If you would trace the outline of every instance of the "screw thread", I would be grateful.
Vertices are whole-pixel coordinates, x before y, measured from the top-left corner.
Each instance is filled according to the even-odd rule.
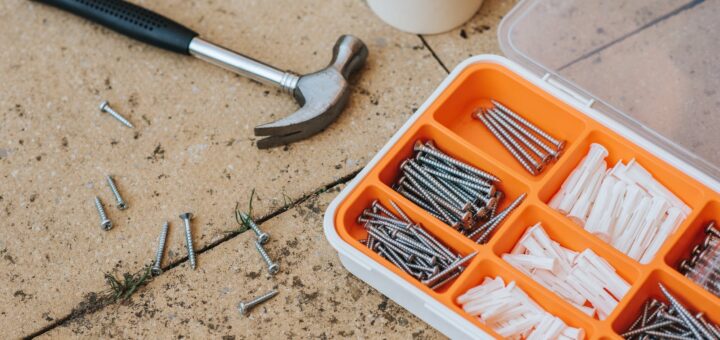
[[[118,208],[122,210],[126,208],[126,203],[121,196],[117,187],[115,183],[114,179],[111,175],[107,175],[106,177],[108,185],[110,188],[115,199],[117,203]]]
[[[196,268],[196,264],[195,251],[194,252],[192,237],[190,223],[190,218],[184,218],[183,221],[184,221],[185,235],[187,249],[188,255],[188,259],[190,262],[191,268],[194,269]]]
[[[241,213],[241,218],[246,222],[249,227],[256,235],[258,238],[263,232],[255,222],[249,215],[245,213]]]
[[[156,250],[155,259],[152,269],[155,272],[161,272],[161,263],[164,251],[167,236],[169,227],[169,223],[167,221],[163,224],[159,238],[158,246]]]
[[[443,160],[449,163],[459,167],[480,177],[488,180],[494,182],[499,182],[499,179],[491,174],[460,161],[454,158],[449,156],[441,151],[437,149],[431,148],[418,142],[415,147],[417,151],[425,152]]]
[[[491,99],[492,104],[498,108],[504,113],[510,116],[533,131],[547,140],[555,146],[555,147],[560,148],[563,143],[554,138],[538,127],[532,123],[528,121],[519,115],[510,110],[506,107],[498,102]]]
[[[524,137],[521,134],[516,127],[513,127],[512,124],[509,124],[505,117],[500,114],[498,110],[494,109],[489,110],[491,116],[517,140],[519,141],[529,149],[536,155],[544,162],[548,158],[548,154],[544,153]]]
[[[512,155],[528,172],[534,175],[535,171],[515,150],[509,143],[504,136],[500,134],[492,122],[487,119],[482,112],[478,112],[476,116],[486,127],[501,143]]]
[[[107,220],[107,216],[103,206],[99,198],[99,197],[96,196],[94,199],[94,203],[100,218],[101,222]]]
[[[134,128],[134,127],[128,120],[113,109],[108,105],[104,105],[102,109],[102,111],[107,113],[126,126],[130,128]]]
[[[432,176],[429,174],[413,160],[409,160],[408,165],[409,163],[410,169],[406,167],[407,171],[411,169],[416,171],[416,176],[421,182],[434,191],[439,194],[443,194],[447,197],[460,209],[464,207],[466,202],[462,202],[460,198],[458,197]]]
[[[525,149],[521,147],[513,137],[509,135],[507,130],[502,126],[492,114],[489,114],[486,116],[489,121],[497,130],[512,146],[522,157],[532,165],[533,169],[540,169],[540,166],[533,157],[530,156]]]
[[[260,255],[267,265],[269,267],[273,265],[274,263],[262,245],[257,241],[256,240],[255,245],[255,246]]]
[[[469,186],[478,190],[487,189],[491,186],[491,183],[481,179],[474,176],[469,176],[468,174],[458,170],[452,167],[448,166],[426,156],[421,156],[418,160],[422,163],[438,170],[432,170],[438,173],[442,173],[449,177],[452,175],[464,181]]]
[[[272,290],[268,292],[251,300],[246,303],[246,308],[250,309],[266,301],[267,301],[278,294],[278,290]]]

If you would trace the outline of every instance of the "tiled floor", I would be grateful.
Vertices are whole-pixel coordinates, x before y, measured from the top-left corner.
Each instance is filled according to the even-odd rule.
[[[516,1],[487,0],[472,20],[454,31],[428,37],[402,33],[382,23],[361,0],[310,1],[306,0],[133,1],[171,17],[217,42],[274,65],[301,73],[317,70],[328,62],[336,37],[349,32],[366,41],[370,51],[367,66],[354,87],[348,110],[322,134],[284,148],[257,150],[252,127],[284,116],[297,108],[290,98],[277,90],[237,76],[213,66],[138,43],[56,9],[26,0],[7,0],[0,3],[0,46],[0,73],[0,325],[6,337],[163,338],[186,336],[194,338],[335,338],[442,338],[441,334],[347,272],[322,234],[322,215],[329,201],[424,101],[450,70],[468,56],[485,53],[501,54],[497,40],[497,26]],[[125,302],[109,303],[99,298],[108,288],[103,274],[135,272],[151,261],[161,223],[171,221],[165,265],[171,267]],[[267,249],[283,266],[278,277],[268,278],[251,244],[252,234],[227,232],[237,228],[232,212],[237,202],[245,206],[253,189],[258,193],[253,210],[272,237]],[[179,213],[192,210],[195,247],[200,252],[195,272],[188,267]],[[236,303],[273,287],[280,291],[280,295],[244,318],[235,311]],[[101,231],[91,200],[96,194],[102,198],[116,227],[108,232]],[[132,131],[97,111],[97,105],[105,99],[137,125]],[[117,211],[104,181],[105,174],[113,174],[130,207],[125,211]]]

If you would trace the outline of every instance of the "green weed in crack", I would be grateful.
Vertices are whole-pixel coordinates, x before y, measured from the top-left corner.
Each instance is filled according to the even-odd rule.
[[[105,279],[110,288],[107,294],[112,297],[115,302],[119,300],[126,300],[136,292],[138,288],[145,284],[147,280],[151,277],[151,266],[145,266],[145,268],[135,273],[131,273],[127,272],[122,275],[122,278],[116,278],[114,274],[108,273],[104,274]]]

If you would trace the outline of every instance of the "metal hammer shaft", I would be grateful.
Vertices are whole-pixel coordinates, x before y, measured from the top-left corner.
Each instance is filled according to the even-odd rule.
[[[297,85],[299,77],[293,73],[282,71],[271,66],[223,47],[204,40],[199,37],[196,37],[190,42],[189,49],[190,54],[200,59],[241,75],[265,84],[277,86],[281,88],[288,93],[292,94]]]

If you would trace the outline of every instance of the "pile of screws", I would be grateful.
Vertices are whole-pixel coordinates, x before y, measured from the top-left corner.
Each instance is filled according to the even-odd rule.
[[[681,261],[679,268],[684,275],[713,294],[720,297],[720,232],[715,225],[715,221],[709,221],[705,228],[706,236],[702,243],[695,246],[692,250],[690,258],[685,260]]]
[[[587,315],[602,320],[607,318],[630,289],[631,285],[618,274],[613,266],[589,248],[579,252],[564,247],[550,238],[539,222],[526,230],[509,254],[502,254],[502,259],[548,289],[556,293]]]
[[[475,115],[496,138],[531,175],[539,175],[549,163],[558,159],[562,153],[566,141],[556,139],[532,123],[495,100],[491,100],[494,107],[487,109],[479,108]]]
[[[701,340],[705,339],[714,340],[720,339],[720,330],[719,326],[708,321],[704,317],[703,313],[699,313],[693,314],[683,305],[659,282],[659,287],[662,293],[669,302],[669,306],[665,303],[654,299],[650,299],[644,304],[642,312],[625,333],[620,335],[625,338],[643,339],[647,338],[654,339],[696,339]]]
[[[112,221],[108,218],[102,203],[99,197],[95,195],[94,200],[94,204],[99,216],[101,229],[108,231],[112,228]],[[106,179],[109,187],[117,203],[116,207],[120,210],[124,210],[127,209],[127,205],[121,196],[118,189],[112,176],[108,175],[107,174]]]
[[[396,213],[391,212],[376,200],[371,203],[370,209],[365,209],[358,218],[358,222],[363,224],[368,233],[367,239],[362,241],[366,246],[427,286],[434,290],[459,276],[464,269],[464,265],[475,256],[477,252],[461,257],[428,233],[419,225],[412,222],[408,217],[394,202],[389,201]]]
[[[468,290],[457,298],[456,302],[462,307],[465,312],[477,318],[504,338],[511,339],[564,339],[581,340],[585,338],[585,329],[568,326],[563,320],[549,313],[543,309],[512,281],[506,285],[501,277],[491,278],[486,276],[481,284]]]
[[[524,199],[527,194],[522,194],[504,210],[498,213],[497,208],[504,195],[494,184],[501,182],[498,178],[487,172],[452,157],[437,148],[432,141],[425,142],[417,141],[414,146],[415,156],[405,160],[400,166],[401,174],[393,189],[438,219],[480,244],[486,243],[493,232],[499,225]]]
[[[620,159],[611,169],[605,159],[609,154],[607,148],[597,143],[592,143],[586,156],[568,177],[548,204],[552,208],[565,215],[577,224],[631,258],[643,264],[650,262],[669,236],[676,230],[690,212],[690,208],[679,198],[652,176],[653,175],[633,158],[626,164]]]

